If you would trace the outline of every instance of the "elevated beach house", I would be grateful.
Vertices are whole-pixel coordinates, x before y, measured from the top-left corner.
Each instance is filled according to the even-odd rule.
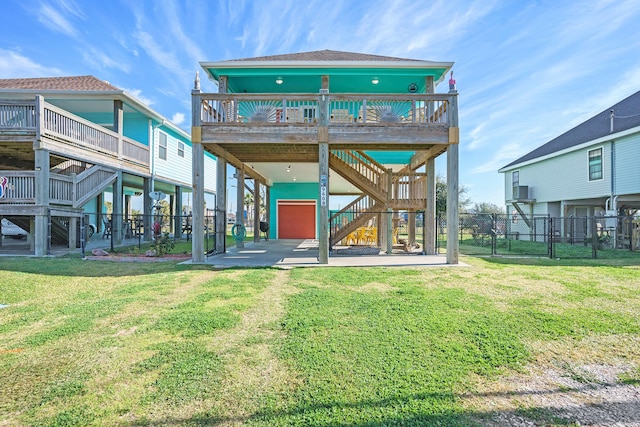
[[[592,224],[586,217],[609,217],[634,215],[640,207],[640,112],[640,92],[636,92],[566,132],[501,168],[499,172],[504,174],[506,205],[509,212],[519,213],[527,223],[534,215],[547,215],[553,218],[580,218],[584,223],[584,227],[577,227],[582,237],[592,234]],[[565,237],[574,231],[562,221],[557,221],[555,231],[559,237]]]
[[[258,230],[260,219],[269,224],[270,238],[283,238],[318,239],[320,263],[327,263],[331,248],[366,224],[373,230],[377,244],[384,250],[392,245],[394,212],[419,212],[425,215],[408,215],[408,222],[424,219],[423,247],[426,254],[435,254],[435,158],[447,153],[447,183],[449,191],[447,262],[458,263],[457,233],[458,149],[459,142],[457,93],[453,80],[445,93],[436,93],[436,86],[445,79],[454,64],[327,50],[319,51],[200,63],[206,77],[217,83],[219,93],[202,93],[198,78],[192,93],[192,125],[194,188],[194,227],[202,227],[202,181],[205,168],[202,161],[206,152],[217,155],[217,212],[224,212],[227,205],[227,164],[236,168],[237,189],[245,189],[245,179],[253,182],[253,194],[259,194],[260,185],[267,188],[264,215],[254,215],[254,229]],[[351,195],[353,200],[337,212],[329,212],[330,197]],[[203,237],[193,235],[193,260],[202,262]],[[218,215],[216,229],[224,227],[225,216]],[[238,191],[237,206],[242,206],[243,191]],[[215,247],[223,251],[224,243],[221,239]],[[255,211],[259,212],[258,197],[254,197]],[[409,239],[414,228],[410,223]]]
[[[107,226],[111,228],[109,232],[118,242],[123,236],[122,229],[132,206],[137,204],[145,216],[139,230],[144,230],[144,239],[150,239],[153,194],[164,193],[173,213],[180,214],[191,192],[191,142],[188,134],[140,101],[117,87],[91,76],[47,78],[0,79],[0,217],[26,232],[32,255],[45,256],[56,243],[73,249],[78,245],[80,229],[86,232],[85,239],[92,233],[104,233]],[[215,192],[215,158],[210,154],[199,160],[208,164],[201,191],[207,195]],[[176,223],[175,232],[180,233],[183,229]]]

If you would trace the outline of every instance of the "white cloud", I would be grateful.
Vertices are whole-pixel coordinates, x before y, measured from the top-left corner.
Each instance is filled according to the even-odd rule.
[[[103,51],[89,46],[88,50],[83,50],[82,54],[85,62],[94,68],[101,69],[107,68],[112,69],[116,69],[126,73],[130,72],[129,64],[124,61],[115,59],[107,54]]]
[[[60,76],[64,74],[63,70],[53,67],[49,67],[39,64],[15,51],[0,49],[0,77],[5,78],[24,78],[50,76]]]
[[[135,98],[142,103],[148,106],[150,106],[155,103],[150,99],[142,95],[142,91],[139,89],[130,89],[122,88],[125,93]]]
[[[37,11],[38,21],[45,26],[53,31],[62,33],[70,37],[74,38],[79,34],[75,27],[65,15],[69,15],[72,17],[83,18],[83,15],[81,11],[73,1],[67,0],[58,0],[57,5],[42,3]]]
[[[180,125],[185,122],[185,114],[183,113],[178,112],[173,115],[170,121],[179,126]]]
[[[504,166],[514,159],[523,154],[523,147],[518,143],[510,143],[508,144],[503,144],[494,154],[489,160],[471,169],[471,173],[476,174],[490,172],[497,172],[497,170]]]

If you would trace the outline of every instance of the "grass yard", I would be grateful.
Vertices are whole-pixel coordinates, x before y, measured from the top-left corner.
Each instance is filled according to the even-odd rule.
[[[483,259],[464,257],[468,267],[407,269],[357,268],[243,269],[216,271],[204,266],[183,266],[172,263],[114,263],[73,259],[0,259],[0,369],[3,387],[0,396],[0,426],[106,426],[210,425],[287,426],[446,426],[497,425],[518,416],[540,425],[576,425],[546,401],[536,400],[528,388],[539,387],[544,398],[612,386],[637,390],[629,408],[640,406],[640,261],[614,260]],[[605,368],[615,376],[605,381],[596,374]],[[595,402],[587,400],[581,403],[586,409]]]

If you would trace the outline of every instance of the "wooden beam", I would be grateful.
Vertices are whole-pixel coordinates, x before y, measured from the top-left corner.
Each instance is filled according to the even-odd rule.
[[[414,170],[425,164],[429,159],[438,157],[438,156],[443,153],[447,151],[447,145],[442,144],[440,145],[434,145],[427,150],[416,152],[411,158],[408,166],[409,170]]]
[[[218,157],[226,158],[226,161],[237,169],[241,169],[244,163],[239,159],[229,152],[223,148],[216,144],[206,144],[205,147],[208,151]],[[267,179],[252,168],[248,168],[245,170],[245,174],[266,184]]]

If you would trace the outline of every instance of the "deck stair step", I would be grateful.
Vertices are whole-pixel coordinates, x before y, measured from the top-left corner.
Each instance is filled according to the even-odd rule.
[[[333,246],[345,238],[350,234],[366,224],[376,216],[382,210],[382,205],[368,195],[362,195],[339,211],[333,214],[330,219],[331,233],[330,245]]]

